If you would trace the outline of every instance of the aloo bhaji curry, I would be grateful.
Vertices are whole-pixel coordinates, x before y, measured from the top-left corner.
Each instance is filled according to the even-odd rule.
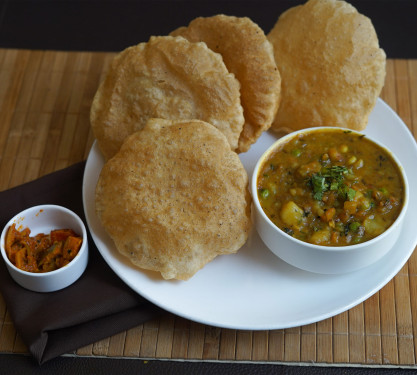
[[[273,223],[288,234],[299,240],[315,244],[329,246],[342,246],[351,245],[367,241],[383,233],[397,218],[404,202],[405,186],[398,166],[387,151],[370,140],[364,135],[347,130],[330,128],[301,133],[291,138],[272,153],[264,163],[259,174],[257,184],[259,199],[263,210]]]

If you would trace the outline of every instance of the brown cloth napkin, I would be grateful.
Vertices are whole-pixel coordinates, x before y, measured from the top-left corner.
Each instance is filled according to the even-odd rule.
[[[164,311],[153,305],[125,285],[103,260],[90,236],[89,237],[89,262],[85,273],[74,284],[60,291],[49,293],[32,292],[21,287],[12,280],[3,261],[0,261],[0,291],[3,296],[17,331],[24,341],[33,357],[41,364],[53,358],[133,327],[153,318],[160,316]],[[55,204],[64,206],[76,212],[86,224],[82,200],[82,183],[85,163],[81,162],[70,167],[17,187],[0,193],[0,224],[1,230],[13,216],[28,207],[40,204]]]

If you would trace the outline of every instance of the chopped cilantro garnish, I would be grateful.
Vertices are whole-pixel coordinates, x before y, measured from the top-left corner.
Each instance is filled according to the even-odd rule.
[[[326,183],[326,178],[318,173],[314,174],[313,174],[310,181],[313,189],[314,195],[314,199],[319,200],[321,200],[324,192],[328,189]]]
[[[348,188],[346,194],[347,200],[349,200],[349,201],[353,200],[356,194],[356,191],[354,189],[350,188]]]
[[[309,179],[309,183],[313,190],[313,197],[317,200],[322,200],[324,192],[329,191],[337,191],[339,195],[343,197],[344,200],[352,200],[356,194],[355,190],[347,186],[344,182],[345,175],[349,173],[349,171],[346,167],[340,166],[333,166],[329,168],[325,167],[318,173],[313,174],[311,178]]]
[[[289,234],[289,235],[293,236],[294,232],[291,228],[285,227],[283,229],[285,233]]]
[[[330,190],[333,191],[338,190],[339,186],[339,183],[336,181],[332,181],[330,185]]]
[[[343,175],[348,173],[349,171],[346,167],[340,166],[333,166],[329,168],[325,168],[325,169],[324,173],[326,177],[328,177],[336,179],[339,179],[344,176]]]

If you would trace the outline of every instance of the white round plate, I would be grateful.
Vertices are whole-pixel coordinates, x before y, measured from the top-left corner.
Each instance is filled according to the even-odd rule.
[[[378,291],[396,275],[411,255],[417,243],[415,224],[417,217],[417,194],[411,195],[402,235],[394,247],[381,260],[368,267],[348,274],[328,275],[316,274],[294,268],[279,259],[268,250],[254,230],[248,242],[237,254],[219,256],[197,273],[188,281],[165,281],[152,272],[144,271],[134,267],[129,261],[118,253],[95,214],[95,186],[103,164],[103,157],[95,143],[90,151],[85,170],[83,188],[84,208],[89,228],[96,245],[106,262],[125,283],[142,296],[165,310],[194,321],[224,328],[255,330],[278,329],[304,325],[326,319],[349,309],[365,300]],[[417,191],[417,147],[414,138],[402,120],[382,100],[378,100],[364,133],[374,137],[393,151],[401,161],[406,171],[411,191]],[[276,140],[275,136],[267,131],[247,153],[239,155],[250,176],[257,160],[266,148]]]

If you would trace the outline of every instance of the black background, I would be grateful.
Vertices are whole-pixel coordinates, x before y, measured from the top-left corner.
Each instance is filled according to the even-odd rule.
[[[155,0],[118,1],[94,0],[85,1],[41,0],[8,0],[0,2],[0,47],[64,50],[95,51],[119,51],[129,46],[148,40],[151,35],[165,35],[177,27],[186,25],[196,16],[208,16],[220,13],[238,16],[248,16],[268,33],[275,23],[281,13],[290,7],[305,2],[297,0],[252,0],[242,1],[238,0],[220,1],[196,0],[192,1],[176,0],[169,1]],[[388,58],[417,58],[417,0],[353,0],[349,2],[372,20],[380,41],[381,46],[387,54]]]

